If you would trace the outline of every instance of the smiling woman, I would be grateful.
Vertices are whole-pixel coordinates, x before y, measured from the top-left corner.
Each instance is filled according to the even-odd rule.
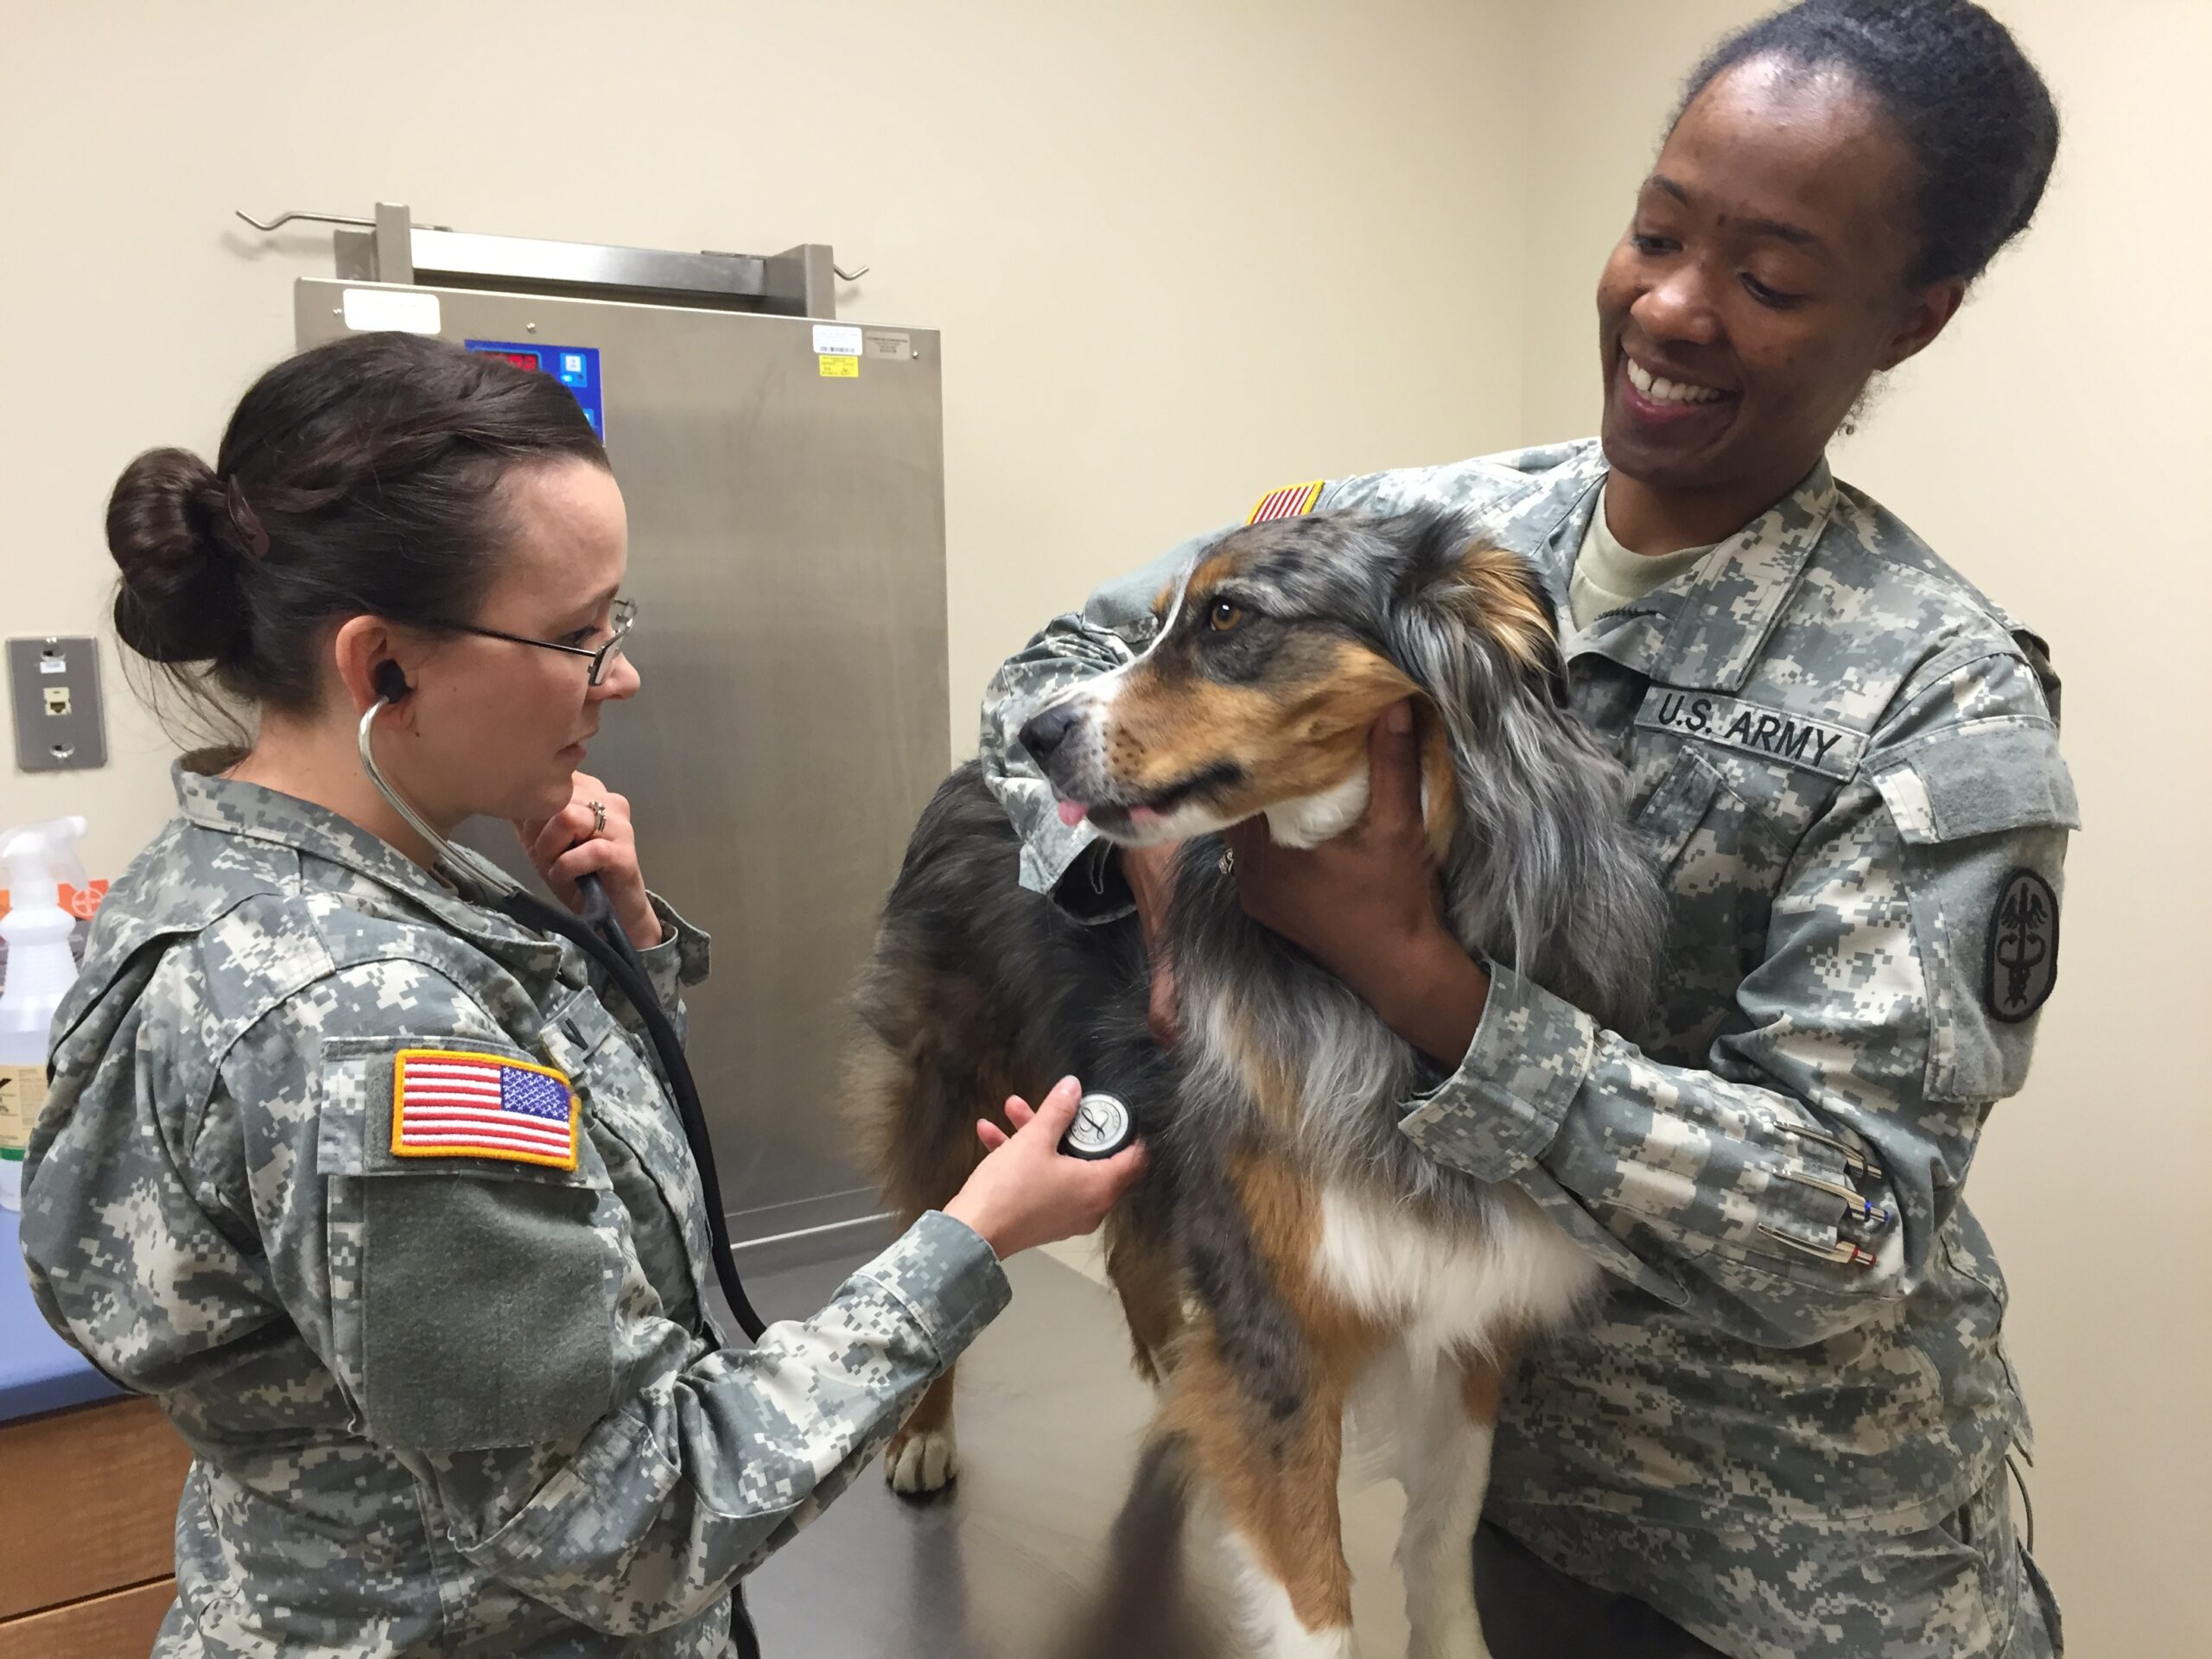
[[[1872,378],[1924,349],[1953,318],[1970,283],[2032,217],[2056,153],[2058,121],[2047,88],[1999,25],[1973,5],[1916,3],[1901,5],[1814,4],[1777,14],[1726,41],[1699,67],[1597,292],[1605,377],[1603,437],[1616,474],[1606,496],[1611,529],[1633,551],[1651,556],[1718,542],[1809,472]]]
[[[1629,770],[1635,823],[1667,887],[1668,937],[1646,1012],[1614,1020],[1527,957],[1455,933],[1449,918],[1505,886],[1510,860],[1440,880],[1411,783],[1413,734],[1385,715],[1357,791],[1401,781],[1348,831],[1307,849],[1255,820],[1227,830],[1233,854],[1096,842],[1094,804],[1174,745],[1167,729],[1095,765],[1072,709],[1147,714],[1141,687],[1182,652],[1225,683],[1267,626],[1262,599],[1217,585],[1219,537],[1195,537],[1039,634],[992,683],[983,722],[986,775],[1023,837],[1020,874],[1080,919],[1110,925],[1134,903],[1150,941],[1189,869],[1231,870],[1245,911],[1325,964],[1449,1076],[1387,1118],[1450,1181],[1518,1187],[1607,1269],[1612,1288],[1591,1318],[1533,1354],[1505,1398],[1475,1565],[1491,1650],[1504,1656],[1944,1655],[2037,1659],[2060,1649],[2058,1610],[2012,1526],[2004,1467],[2027,1417],[2001,1344],[2005,1287],[1962,1186],[1994,1104],[2020,1088],[2057,964],[2061,863],[2076,817],[2047,650],[1878,503],[1830,474],[1824,451],[1872,378],[1927,347],[1955,318],[1968,284],[2035,213],[2057,144],[2051,99],[2004,28],[1967,0],[1807,0],[1740,33],[1698,68],[1597,289],[1605,402],[1600,440],[1295,487],[1265,496],[1255,517],[1443,510],[1477,546],[1531,573],[1556,626],[1573,708]],[[1179,583],[1240,613],[1204,658],[1151,616],[1154,596]],[[1232,779],[1141,827],[1109,821],[1125,843],[1211,828],[1240,812]],[[1280,1653],[1344,1652],[1349,1632],[1309,1625]],[[1152,1027],[1177,1032],[1172,972],[1156,963]],[[1208,686],[1207,720],[1235,702]]]

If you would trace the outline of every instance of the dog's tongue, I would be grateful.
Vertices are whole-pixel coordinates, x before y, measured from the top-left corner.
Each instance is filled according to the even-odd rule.
[[[1073,827],[1082,823],[1087,816],[1088,807],[1084,803],[1062,798],[1057,804],[1058,816],[1064,825]]]

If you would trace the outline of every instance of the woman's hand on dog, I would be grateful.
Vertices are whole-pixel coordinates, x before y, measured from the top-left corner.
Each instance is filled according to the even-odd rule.
[[[1019,1097],[1010,1097],[1004,1107],[1013,1134],[986,1120],[976,1122],[977,1135],[989,1151],[944,1211],[981,1235],[1001,1260],[1027,1248],[1093,1231],[1144,1169],[1146,1153],[1140,1143],[1105,1160],[1085,1160],[1061,1154],[1058,1145],[1075,1121],[1081,1090],[1076,1078],[1064,1078],[1034,1109]]]
[[[1242,904],[1248,915],[1301,947],[1368,1001],[1394,1030],[1441,1065],[1457,1067],[1471,1042],[1487,993],[1488,979],[1449,930],[1422,814],[1418,739],[1412,705],[1407,701],[1387,710],[1370,732],[1370,798],[1363,819],[1342,836],[1306,850],[1273,843],[1262,817],[1226,831]]]

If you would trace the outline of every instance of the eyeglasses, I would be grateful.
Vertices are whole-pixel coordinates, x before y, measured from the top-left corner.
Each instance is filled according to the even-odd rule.
[[[467,624],[448,623],[442,625],[456,631],[584,657],[589,660],[588,687],[600,686],[616,659],[623,654],[624,642],[635,628],[637,608],[636,601],[626,598],[615,600],[611,610],[611,637],[599,647],[590,648],[526,637]]]

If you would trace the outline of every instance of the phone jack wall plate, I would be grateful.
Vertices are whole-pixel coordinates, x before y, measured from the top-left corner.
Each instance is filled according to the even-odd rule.
[[[92,637],[47,637],[8,639],[6,648],[18,767],[25,772],[96,768],[105,765],[107,758],[97,644]]]

